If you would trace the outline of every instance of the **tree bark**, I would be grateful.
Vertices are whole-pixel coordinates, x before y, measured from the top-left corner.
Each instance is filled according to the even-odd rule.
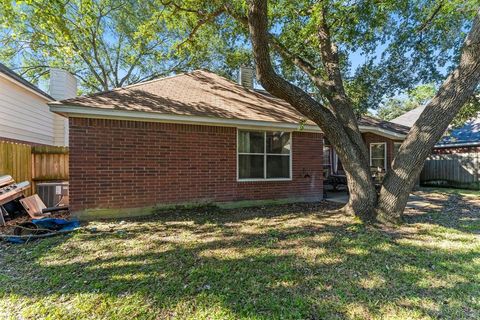
[[[267,0],[248,0],[248,24],[256,66],[258,79],[265,89],[273,95],[286,101],[321,128],[337,152],[346,172],[350,194],[349,201],[343,209],[348,213],[354,214],[365,221],[371,221],[377,218],[386,222],[396,222],[400,221],[413,185],[421,170],[424,162],[432,148],[442,135],[458,111],[472,94],[480,80],[480,32],[479,11],[463,47],[459,66],[446,80],[435,97],[429,104],[407,136],[392,164],[392,168],[388,171],[378,197],[371,176],[366,145],[363,141],[353,111],[350,101],[344,90],[335,45],[331,43],[329,31],[324,19],[320,24],[318,34],[323,63],[327,74],[328,91],[326,96],[330,104],[327,108],[298,87],[279,76],[272,66],[269,49],[269,41],[271,37],[268,32]],[[284,52],[283,56],[288,57]]]
[[[424,162],[455,116],[461,108],[473,94],[480,81],[480,10],[478,10],[471,29],[464,43],[458,67],[448,76],[435,96],[427,106],[408,134],[392,164],[392,168],[387,173],[379,195],[377,213],[379,220],[390,222],[400,222],[411,190],[423,167]]]
[[[267,11],[267,2],[262,0],[254,0],[249,2],[248,21],[249,29],[252,40],[253,53],[256,62],[257,78],[265,89],[275,96],[284,99],[305,116],[315,122],[323,130],[337,152],[346,172],[350,194],[349,202],[344,208],[347,213],[355,214],[366,222],[374,219],[375,207],[377,198],[374,186],[370,176],[370,171],[364,145],[357,124],[346,128],[351,122],[345,124],[348,112],[343,112],[340,118],[330,110],[299,88],[280,77],[274,70],[270,59]],[[360,140],[362,145],[356,144]]]

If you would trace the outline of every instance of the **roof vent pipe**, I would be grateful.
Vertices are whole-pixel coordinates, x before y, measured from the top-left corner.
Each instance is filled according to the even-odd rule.
[[[253,84],[254,78],[254,69],[251,67],[245,66],[241,66],[239,70],[238,83],[245,87],[245,88],[252,89],[254,88]]]

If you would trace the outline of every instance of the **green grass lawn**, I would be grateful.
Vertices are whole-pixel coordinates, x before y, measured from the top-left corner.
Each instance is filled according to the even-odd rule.
[[[190,211],[175,210],[147,218],[117,222],[96,222],[86,226],[98,228],[96,232],[86,230],[67,236],[47,239],[22,245],[0,244],[0,318],[17,319],[318,319],[480,319],[480,206],[475,198],[464,198],[459,194],[436,195],[430,200],[440,207],[408,211],[405,224],[396,229],[382,229],[366,227],[353,218],[328,212],[331,206],[324,203],[313,205],[285,205],[260,208],[225,210],[207,208]]]
[[[454,194],[458,194],[463,196],[476,197],[480,197],[480,190],[459,189],[451,188],[432,188],[422,187],[421,189],[428,192],[441,193]]]

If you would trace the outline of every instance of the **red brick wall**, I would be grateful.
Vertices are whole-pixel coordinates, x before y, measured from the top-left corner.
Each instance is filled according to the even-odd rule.
[[[394,142],[403,142],[400,140],[396,141],[388,138],[371,133],[363,133],[362,135],[369,151],[370,145],[370,143],[373,143],[386,142],[387,146],[387,168],[388,170],[391,166],[391,162],[393,161],[394,155],[393,156],[394,150]]]
[[[196,201],[225,201],[275,199],[296,197],[317,198],[322,197],[322,134],[298,132],[292,133],[292,181],[236,182],[236,128],[162,123],[76,118],[70,118],[70,203],[73,211],[96,208],[129,208],[151,206],[157,204],[177,203]]]

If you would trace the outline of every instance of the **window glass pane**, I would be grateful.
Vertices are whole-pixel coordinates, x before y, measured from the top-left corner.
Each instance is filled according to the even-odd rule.
[[[284,156],[268,155],[267,158],[267,178],[290,178],[289,173],[290,169],[290,156]]]
[[[379,167],[385,169],[384,167],[385,165],[384,159],[372,159],[371,163],[372,167]]]
[[[375,158],[382,158],[382,160],[385,156],[385,144],[371,144],[371,155],[372,159]]]
[[[289,154],[290,152],[290,133],[288,132],[267,132],[267,153],[282,154]]]
[[[264,178],[264,155],[239,155],[239,164],[238,162],[239,170],[239,179],[245,179]]]
[[[238,153],[264,153],[264,132],[257,132],[239,131],[238,148]]]

